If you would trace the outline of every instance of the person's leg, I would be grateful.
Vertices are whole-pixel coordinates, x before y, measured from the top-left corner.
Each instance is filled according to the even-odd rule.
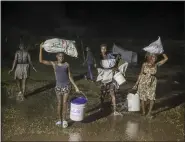
[[[105,93],[103,92],[101,92],[100,96],[100,100],[101,106],[100,110],[103,110],[104,108],[104,103]]]
[[[55,88],[57,100],[57,112],[58,122],[55,124],[60,125],[62,124],[61,118],[61,114],[62,100],[62,94],[61,90],[60,90],[57,88]],[[57,91],[57,89],[58,89],[58,90]]]
[[[26,80],[28,79],[24,78],[26,79],[22,79],[22,91],[23,97],[25,97],[26,87]]]
[[[145,101],[143,100],[141,100],[141,105],[142,111],[142,115],[145,115]]]
[[[19,91],[16,97],[16,100],[19,101],[23,101],[22,92],[22,80],[20,79],[15,80],[17,81],[17,84]]]
[[[68,97],[69,93],[65,93],[63,96],[63,105],[62,116],[63,128],[69,127],[68,126],[68,122],[66,121],[67,119],[67,107],[68,103],[67,105],[68,99]]]
[[[103,110],[104,106],[104,100],[106,92],[106,86],[102,85],[101,86],[100,100],[100,103],[101,107],[100,105],[100,110]]]
[[[151,114],[154,104],[154,100],[150,100],[150,104],[148,114],[147,112],[147,116],[151,116]]]
[[[67,109],[67,102],[69,94],[67,93],[66,92],[63,96],[63,104],[62,117],[63,121],[67,120],[66,119]]]
[[[90,64],[88,64],[88,71],[90,79],[93,80],[92,67],[92,65]]]
[[[18,79],[16,81],[17,86],[19,90],[19,92],[22,92],[21,85],[21,81],[22,80]]]
[[[113,108],[113,112],[116,112],[116,103],[115,92],[111,91],[110,90],[111,99]]]

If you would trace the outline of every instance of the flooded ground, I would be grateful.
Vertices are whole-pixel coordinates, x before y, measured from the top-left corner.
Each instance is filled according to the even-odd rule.
[[[56,99],[53,87],[54,87],[54,83],[50,78],[52,75],[45,80],[38,77],[37,79],[30,79],[28,83],[28,96],[26,100],[20,103],[15,101],[15,97],[16,87],[14,86],[14,82],[8,81],[2,85],[7,86],[2,91],[2,140],[25,141],[129,141],[139,140],[142,141],[184,141],[184,107],[185,97],[184,86],[181,84],[173,84],[173,82],[167,78],[160,78],[158,82],[156,105],[153,112],[155,116],[152,120],[147,119],[143,117],[138,113],[124,113],[125,112],[122,108],[124,104],[125,97],[128,92],[128,89],[132,87],[136,78],[129,74],[127,80],[127,84],[123,85],[117,98],[120,105],[119,109],[123,114],[123,116],[113,116],[111,113],[109,98],[107,98],[104,112],[98,111],[99,105],[99,88],[98,84],[81,79],[81,76],[76,76],[75,79],[81,91],[85,93],[88,98],[88,102],[86,109],[85,119],[81,122],[74,122],[69,119],[69,127],[65,129],[55,126],[56,118]],[[71,94],[70,99],[74,96]]]

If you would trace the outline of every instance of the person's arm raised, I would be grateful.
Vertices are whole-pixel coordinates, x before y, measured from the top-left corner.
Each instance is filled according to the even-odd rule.
[[[167,62],[168,58],[166,54],[162,54],[164,58],[160,61],[155,64],[158,66],[160,66]]]
[[[43,43],[41,43],[40,46],[39,58],[39,62],[46,65],[52,65],[52,62],[51,61],[43,60],[43,46],[42,48]]]

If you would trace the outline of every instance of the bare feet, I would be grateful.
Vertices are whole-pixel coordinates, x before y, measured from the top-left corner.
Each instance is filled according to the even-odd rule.
[[[122,116],[122,114],[116,111],[114,112],[113,113],[114,116],[118,115]]]
[[[145,116],[145,112],[141,112],[143,113],[140,115]]]
[[[24,98],[22,92],[19,92],[16,98],[17,101],[24,101]]]
[[[146,116],[147,118],[152,119],[154,117],[150,114],[152,113],[148,113]]]

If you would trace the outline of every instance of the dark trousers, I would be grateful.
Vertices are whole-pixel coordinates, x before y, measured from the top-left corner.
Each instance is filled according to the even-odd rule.
[[[88,68],[88,70],[87,77],[91,79],[92,80],[93,80],[93,76],[92,72],[93,64],[87,64]]]

